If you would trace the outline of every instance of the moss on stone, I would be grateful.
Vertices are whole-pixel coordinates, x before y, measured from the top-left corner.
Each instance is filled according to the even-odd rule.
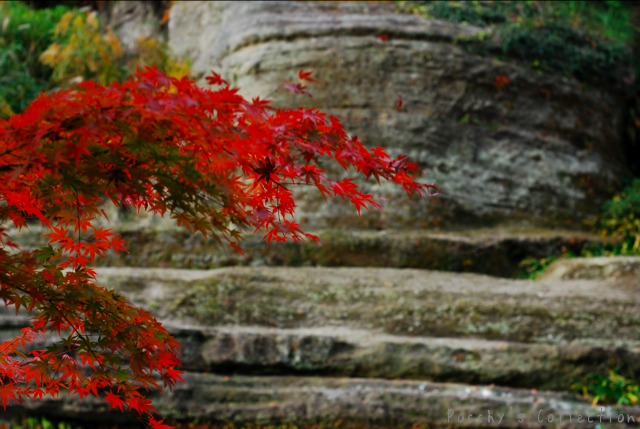
[[[350,283],[332,283],[330,279],[321,276],[290,281],[282,277],[247,272],[216,276],[187,283],[176,283],[172,301],[161,305],[160,315],[193,320],[206,326],[221,325],[253,325],[286,328],[317,326],[346,326],[377,330],[391,334],[413,336],[458,337],[466,336],[499,340],[544,342],[588,338],[636,338],[640,324],[639,304],[631,301],[598,301],[582,296],[542,297],[532,294],[513,296],[497,293],[488,295],[484,289],[477,292],[462,291],[458,293],[427,288],[422,290],[407,290],[402,283],[353,278]]]

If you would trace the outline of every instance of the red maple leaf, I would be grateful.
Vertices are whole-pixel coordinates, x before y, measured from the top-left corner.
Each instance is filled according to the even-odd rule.
[[[300,68],[298,75],[300,80],[306,81],[308,82],[317,83],[317,80],[311,78],[313,72],[309,71],[305,71],[301,69]]]
[[[395,110],[399,111],[403,111],[404,102],[402,97],[398,93],[394,107]]]
[[[494,84],[497,90],[502,90],[509,86],[511,82],[510,78],[506,75],[500,74],[495,77],[495,82]]]
[[[284,82],[283,85],[284,88],[295,94],[302,94],[307,95],[311,98],[311,94],[310,94],[306,91],[307,87],[306,86],[299,83],[295,84],[290,82]]]
[[[151,428],[152,429],[172,429],[172,426],[166,425],[162,423],[166,420],[165,419],[159,420],[157,420],[150,416],[149,420],[149,424]]]
[[[115,409],[116,408],[122,411],[125,404],[121,397],[110,392],[107,392],[104,398],[104,399],[109,405],[111,409]]]

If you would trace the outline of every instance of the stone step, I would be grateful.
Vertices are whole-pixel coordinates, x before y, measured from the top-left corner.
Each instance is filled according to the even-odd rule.
[[[472,272],[504,277],[517,277],[522,273],[521,262],[527,258],[542,258],[561,255],[566,252],[578,253],[587,244],[601,243],[603,239],[590,234],[574,231],[542,230],[532,231],[502,228],[441,232],[422,230],[396,231],[392,230],[376,231],[326,230],[317,232],[321,242],[285,243],[273,243],[269,246],[259,237],[248,234],[243,243],[244,255],[224,247],[214,240],[207,240],[199,234],[195,235],[161,222],[162,227],[142,228],[127,224],[117,225],[127,243],[128,253],[109,254],[97,262],[103,266],[153,267],[206,269],[237,265],[279,266],[378,267],[427,269],[460,272]],[[35,227],[31,230],[19,233],[18,242],[28,246],[33,246],[40,242],[39,228]]]
[[[179,385],[173,393],[154,398],[154,404],[163,416],[171,420],[185,422],[210,422],[261,423],[294,422],[298,425],[308,422],[334,423],[341,420],[347,428],[413,428],[418,427],[441,428],[460,427],[539,428],[614,427],[618,428],[635,427],[640,420],[640,407],[612,407],[594,406],[571,395],[532,390],[421,381],[311,377],[247,376],[217,374],[185,373],[187,383]],[[26,413],[87,423],[117,423],[119,428],[134,427],[138,416],[111,411],[106,404],[92,398],[80,399],[63,397],[57,400],[27,402],[22,406],[9,407],[4,415],[8,418]]]
[[[217,270],[184,270],[117,268],[99,268],[98,275],[103,284],[120,290],[135,303],[153,310],[159,318],[168,322],[200,326],[259,326],[285,329],[336,326],[402,336],[462,338],[553,344],[578,341],[605,346],[632,346],[640,337],[640,296],[634,289],[613,280],[547,280],[543,281],[511,280],[473,274],[459,274],[424,270],[376,268],[231,267]]]
[[[394,336],[363,330],[335,327],[284,329],[239,326],[211,328],[191,327],[178,327],[169,325],[169,329],[183,345],[183,368],[189,371],[237,374],[274,375],[319,375],[337,377],[430,380],[474,384],[488,384],[562,391],[568,391],[570,385],[592,373],[603,374],[613,366],[626,373],[640,373],[640,343],[633,347],[606,347],[580,342],[557,344],[522,343],[473,339]]]
[[[397,379],[417,379],[566,391],[570,385],[591,373],[603,374],[612,366],[625,373],[640,373],[640,341],[630,341],[624,346],[583,341],[575,341],[557,344],[525,343],[464,338],[439,338],[391,335],[373,331],[334,326],[286,329],[240,326],[207,327],[165,324],[170,331],[183,345],[182,369],[194,372],[226,372],[232,374],[319,375],[337,377]],[[27,326],[29,320],[22,315],[0,315],[0,342],[13,338],[21,327]],[[42,341],[47,343],[51,338]]]
[[[179,387],[172,395],[156,397],[156,404],[165,415],[180,420],[253,422],[260,421],[323,421],[341,419],[374,427],[408,427],[416,423],[434,427],[485,427],[469,415],[505,414],[498,427],[576,427],[578,416],[598,415],[601,411],[564,393],[536,392],[542,389],[563,391],[589,373],[602,373],[613,366],[622,372],[640,373],[640,298],[633,288],[614,279],[522,281],[478,275],[407,269],[353,268],[232,267],[212,270],[98,268],[98,281],[120,291],[133,302],[155,312],[183,344],[188,385]],[[90,421],[97,419],[124,427],[135,424],[134,418],[108,411],[106,404],[66,398],[25,404],[11,411]],[[0,339],[8,338],[28,322],[28,314],[13,314],[5,307],[0,312]],[[631,415],[640,423],[640,409],[617,410],[607,407],[606,415]]]
[[[640,299],[634,291],[603,280],[551,281],[537,282],[501,279],[478,275],[396,269],[235,267],[215,270],[193,270],[100,268],[97,273],[101,283],[117,289],[137,304],[154,311],[185,346],[184,367],[190,371],[252,374],[315,375],[399,379],[420,379],[561,390],[590,373],[602,373],[614,367],[625,373],[640,373]],[[11,315],[10,309],[0,309],[0,339],[8,339],[29,322],[26,314]]]
[[[636,290],[640,289],[640,257],[636,256],[616,256],[614,257],[588,257],[569,258],[557,260],[547,268],[541,277],[542,279],[561,280],[574,280],[578,279],[597,280],[602,280],[606,279],[615,280],[617,284],[623,284],[630,288]]]

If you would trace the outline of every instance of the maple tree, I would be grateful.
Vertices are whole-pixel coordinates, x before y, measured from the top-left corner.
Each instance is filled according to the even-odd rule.
[[[66,393],[82,397],[90,395],[105,399],[113,409],[136,411],[151,428],[166,427],[147,398],[148,391],[170,389],[181,380],[179,344],[149,312],[131,305],[121,295],[99,283],[91,263],[108,251],[123,251],[125,244],[113,230],[104,227],[105,203],[170,215],[182,226],[240,250],[241,231],[248,229],[263,233],[267,241],[318,239],[292,220],[296,204],[292,192],[296,186],[314,186],[323,196],[347,199],[359,210],[379,206],[371,194],[364,193],[350,175],[356,174],[397,183],[410,194],[430,194],[436,189],[413,179],[420,169],[405,156],[392,158],[381,148],[368,149],[355,137],[347,135],[338,119],[314,109],[274,109],[266,99],[246,100],[215,72],[206,78],[212,89],[201,88],[189,79],[171,78],[150,67],[126,81],[105,86],[87,81],[76,88],[41,95],[24,112],[0,122],[0,297],[5,305],[30,311],[32,324],[16,337],[0,345],[0,403],[4,406],[27,399]],[[27,226],[28,219],[40,223],[48,244],[36,249],[22,249],[10,238],[10,231]],[[291,91],[305,93],[305,83],[315,82],[309,72],[300,71],[298,84],[286,84]],[[345,169],[346,174],[333,179],[322,163],[332,159]]]

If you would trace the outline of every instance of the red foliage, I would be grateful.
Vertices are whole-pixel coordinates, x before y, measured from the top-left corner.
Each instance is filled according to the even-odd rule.
[[[404,105],[404,101],[402,97],[398,93],[394,107],[395,110],[399,111],[403,111]]]
[[[496,74],[494,85],[496,89],[500,91],[503,90],[509,86],[511,82],[510,78],[506,75],[501,74],[497,75]]]
[[[292,217],[296,208],[291,189],[299,185],[313,185],[325,196],[337,196],[351,201],[358,211],[378,204],[351,179],[330,179],[320,160],[335,159],[345,170],[352,169],[364,176],[396,182],[409,193],[423,194],[435,189],[412,179],[419,167],[403,156],[393,159],[379,148],[369,151],[354,137],[349,137],[338,120],[314,109],[272,109],[267,100],[246,100],[214,73],[207,80],[216,90],[202,89],[188,79],[171,79],[154,69],[146,69],[130,80],[105,87],[87,81],[78,88],[42,95],[23,113],[0,123],[0,298],[5,304],[32,311],[32,326],[10,341],[0,344],[0,403],[4,406],[27,399],[65,392],[82,397],[91,395],[103,398],[112,409],[138,411],[153,428],[168,427],[152,417],[155,410],[145,394],[150,390],[172,389],[181,379],[179,345],[150,313],[132,305],[117,293],[100,285],[90,264],[108,251],[124,251],[124,243],[116,233],[99,225],[105,202],[170,215],[181,225],[239,249],[240,230],[262,231],[267,240],[318,238],[301,230]],[[24,227],[28,218],[39,220],[49,244],[36,250],[21,249],[7,236],[8,227]],[[51,331],[61,338],[44,348],[35,342]],[[299,78],[312,83],[311,73],[300,71]]]

